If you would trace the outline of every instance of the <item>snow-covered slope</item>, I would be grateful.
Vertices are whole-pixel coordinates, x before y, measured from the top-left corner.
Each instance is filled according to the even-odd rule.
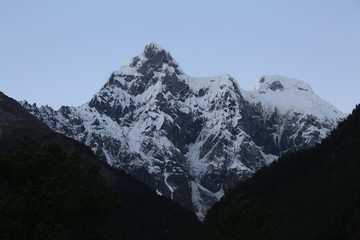
[[[187,76],[167,50],[153,43],[146,46],[143,53],[131,59],[117,71],[113,72],[104,86],[88,103],[78,107],[63,107],[56,111],[47,106],[38,108],[25,102],[22,105],[53,129],[90,146],[95,153],[114,167],[121,168],[150,186],[158,193],[173,199],[183,206],[194,210],[200,219],[204,217],[208,209],[230,188],[238,182],[247,178],[257,170],[270,163],[283,153],[311,146],[325,137],[344,115],[331,105],[317,97],[308,85],[298,80],[276,76],[262,76],[250,91],[241,90],[235,80],[229,75],[201,78]]]
[[[275,107],[281,114],[287,114],[291,112],[299,113],[307,115],[311,115],[319,119],[328,120],[335,124],[338,120],[340,112],[330,104],[318,97],[313,91],[309,85],[299,80],[291,78],[287,78],[276,75],[271,76],[263,76],[257,80],[251,90],[247,92],[243,91],[243,95],[251,102],[261,102],[264,107],[268,111],[274,111]]]

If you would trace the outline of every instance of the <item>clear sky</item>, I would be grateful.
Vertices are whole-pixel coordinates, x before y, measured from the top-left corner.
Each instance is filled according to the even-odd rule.
[[[248,89],[259,76],[276,74],[299,79],[308,83],[320,97],[330,102],[344,112],[350,112],[356,104],[360,103],[360,0],[234,0],[208,1],[196,0],[100,0],[63,0],[59,1],[43,0],[0,0],[0,91],[18,100],[24,100],[58,108],[62,105],[78,106],[88,101],[102,86],[112,71],[116,70],[130,58],[142,52],[145,45],[150,42],[156,42],[170,51],[186,73],[192,76],[211,76],[227,73],[237,79],[241,88]]]

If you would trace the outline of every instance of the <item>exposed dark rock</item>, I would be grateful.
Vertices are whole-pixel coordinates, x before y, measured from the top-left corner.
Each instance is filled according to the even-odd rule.
[[[284,89],[283,85],[279,82],[281,81],[274,81],[274,83],[273,81],[269,87],[272,91],[274,91],[278,90],[283,91]]]

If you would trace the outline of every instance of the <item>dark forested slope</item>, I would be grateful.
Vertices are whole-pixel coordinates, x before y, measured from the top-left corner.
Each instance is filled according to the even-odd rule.
[[[169,199],[158,196],[148,187],[119,170],[111,168],[98,160],[91,150],[81,144],[62,135],[52,131],[24,109],[14,100],[0,92],[0,148],[1,156],[0,207],[7,213],[0,215],[1,228],[0,239],[63,239],[71,239],[71,235],[74,239],[100,239],[95,234],[105,233],[107,228],[118,236],[124,233],[128,233],[126,239],[171,239],[174,234],[178,235],[197,224],[197,220],[194,214]],[[49,209],[59,210],[62,202],[67,203],[73,202],[73,209],[64,207],[63,215],[55,215]],[[91,173],[93,168],[97,169],[96,184],[84,175]],[[82,226],[78,233],[70,231],[74,226],[70,224],[72,219],[76,219],[76,223]],[[21,146],[20,142],[23,136],[35,139],[40,143],[28,142]],[[87,191],[82,191],[84,181],[92,183]],[[101,219],[101,228],[89,228]],[[111,195],[108,190],[115,191],[116,199],[111,200]],[[29,234],[20,234],[24,229],[28,229]],[[90,235],[82,234],[88,228]],[[98,197],[96,193],[103,194],[104,198]],[[69,221],[61,222],[64,218],[69,218]],[[69,194],[59,189],[69,190]],[[77,198],[86,202],[76,202]],[[122,206],[117,209],[118,201]],[[8,149],[15,149],[10,154]],[[85,219],[92,219],[89,224]],[[81,173],[80,179],[78,174],[79,168]],[[77,152],[77,157],[71,153]],[[37,223],[37,229],[32,222]],[[81,237],[76,236],[80,231]],[[52,196],[58,193],[59,197]],[[54,232],[48,229],[55,228]],[[50,209],[52,203],[55,207]],[[102,193],[100,189],[106,189]],[[17,232],[21,235],[13,235]],[[54,185],[57,189],[50,187]],[[99,213],[102,208],[104,212]],[[55,233],[60,233],[53,237]]]
[[[240,198],[251,199],[252,204],[259,204],[259,209],[267,209],[269,214],[267,220],[277,228],[284,239],[360,239],[360,105],[358,105],[347,119],[340,123],[338,127],[332,131],[331,135],[320,144],[310,149],[286,155],[270,166],[260,170],[250,179],[237,185],[235,189],[231,190],[209,213],[206,222],[225,221],[235,215],[237,210],[234,206],[238,207],[237,202]],[[221,232],[225,237],[233,231],[241,232],[241,229],[234,228],[226,232]],[[228,214],[224,214],[227,210]]]

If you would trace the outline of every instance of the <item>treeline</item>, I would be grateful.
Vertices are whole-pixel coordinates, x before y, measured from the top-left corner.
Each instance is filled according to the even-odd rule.
[[[239,184],[224,197],[208,214],[205,224],[205,232],[219,231],[223,238],[213,238],[217,239],[274,239],[272,238],[241,238],[241,231],[247,231],[246,227],[240,230],[240,224],[236,226],[235,222],[241,223],[243,219],[250,219],[241,212],[245,201],[252,201],[252,204],[259,204],[259,209],[269,213],[254,222],[254,226],[260,226],[257,230],[268,233],[274,238],[299,240],[306,239],[338,239],[360,239],[360,104],[347,119],[340,123],[327,139],[313,148],[306,150],[289,154],[281,158],[270,166],[260,170],[245,182]],[[223,228],[222,223],[228,223],[234,228]],[[234,231],[239,232],[238,236],[231,237]],[[246,200],[238,202],[240,197]],[[235,220],[237,215],[240,219]]]
[[[82,167],[78,154],[67,154],[58,146],[54,144],[42,145],[34,141],[27,140],[23,142],[21,148],[0,155],[0,239],[45,239],[113,239],[115,236],[111,229],[107,227],[110,215],[120,207],[120,203],[114,191],[101,187],[97,183],[97,175],[98,171],[96,166]]]
[[[183,208],[172,200],[159,196],[149,187],[128,175],[122,170],[113,168],[98,159],[89,148],[76,141],[54,132],[27,111],[16,101],[0,92],[0,208],[0,239],[121,239],[126,235],[125,240],[139,240],[158,239],[167,240],[179,236],[198,224],[195,214],[189,210]],[[23,136],[39,141],[28,140],[20,144]]]

